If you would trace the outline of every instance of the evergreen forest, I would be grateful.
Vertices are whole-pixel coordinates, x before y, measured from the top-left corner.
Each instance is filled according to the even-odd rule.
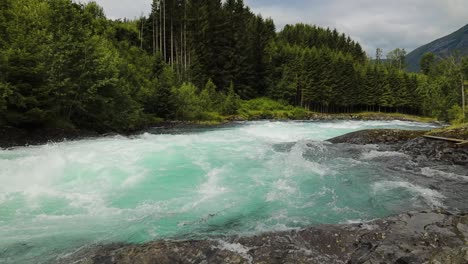
[[[435,117],[441,120],[459,123],[466,122],[463,95],[468,74],[468,58],[455,55],[447,58],[439,58],[427,53],[421,61],[422,72],[418,74],[405,72],[405,49],[397,49],[388,53],[384,61],[381,49],[370,57],[357,42],[338,30],[303,24],[288,25],[279,31],[272,20],[254,13],[240,0],[153,0],[151,13],[134,20],[112,20],[107,18],[102,8],[94,2],[81,3],[70,0],[1,0],[0,5],[0,125],[29,129],[48,127],[68,127],[100,131],[131,131],[167,120],[194,121],[221,121],[258,108],[283,109],[293,111],[297,117],[305,117],[308,112],[329,113],[352,113],[365,111],[409,114]]]

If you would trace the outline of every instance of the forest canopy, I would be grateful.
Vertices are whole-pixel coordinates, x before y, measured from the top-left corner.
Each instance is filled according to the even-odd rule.
[[[45,127],[67,127],[91,129],[98,131],[124,131],[133,130],[165,120],[221,120],[226,116],[234,116],[240,113],[245,100],[268,98],[306,110],[321,112],[347,112],[370,111],[395,112],[433,116],[446,120],[464,121],[462,102],[462,87],[468,75],[468,60],[455,57],[444,59],[425,57],[422,74],[405,73],[403,50],[394,50],[388,62],[369,59],[359,44],[338,30],[302,24],[285,26],[281,31],[277,31],[273,21],[255,14],[240,0],[153,0],[151,14],[134,20],[107,20],[102,7],[93,2],[79,3],[68,0],[1,0],[0,5],[0,125],[30,129]]]

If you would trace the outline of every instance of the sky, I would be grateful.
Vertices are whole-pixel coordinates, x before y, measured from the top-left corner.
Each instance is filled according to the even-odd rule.
[[[277,29],[281,29],[284,25],[301,22],[325,27],[336,28],[359,42],[370,56],[374,56],[376,48],[382,48],[385,54],[396,48],[404,48],[409,52],[420,46],[456,31],[468,23],[468,0],[244,0],[254,13],[259,13],[264,17],[271,17],[275,22]],[[108,18],[133,18],[149,13],[152,0],[94,0],[104,8]]]

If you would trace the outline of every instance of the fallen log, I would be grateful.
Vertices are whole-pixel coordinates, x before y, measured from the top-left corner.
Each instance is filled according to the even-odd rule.
[[[446,141],[455,143],[460,146],[464,146],[468,145],[468,140],[457,139],[453,138],[449,138],[436,136],[424,135],[424,138],[426,138],[430,139]]]

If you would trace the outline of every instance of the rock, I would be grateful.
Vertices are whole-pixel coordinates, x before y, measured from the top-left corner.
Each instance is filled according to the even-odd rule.
[[[438,161],[465,166],[468,165],[468,147],[459,147],[454,143],[444,141],[428,139],[420,137],[402,143],[398,150],[413,157],[418,158],[422,157],[428,160]]]
[[[430,135],[451,138],[455,138],[464,140],[468,140],[468,125],[465,124],[464,126],[460,126],[456,128],[448,128],[439,130],[435,130],[429,133]]]
[[[468,147],[458,147],[455,143],[438,140],[426,139],[428,138],[421,137],[427,133],[426,131],[416,131],[390,130],[385,129],[381,130],[365,130],[351,133],[328,140],[330,142],[336,144],[353,144],[357,145],[376,144],[381,145],[384,149],[401,152],[408,155],[414,159],[419,161],[422,159],[429,161],[439,161],[450,164],[454,164],[464,166],[468,165]]]
[[[381,130],[364,130],[351,133],[338,137],[328,140],[330,142],[335,144],[339,143],[358,144],[362,145],[367,144],[393,144],[405,142],[411,139],[416,139],[414,138],[420,137],[426,133],[425,131],[411,131],[401,130],[383,129]]]
[[[467,263],[468,253],[464,238],[457,226],[466,223],[468,215],[453,215],[442,212],[418,212],[404,214],[363,224],[314,226],[306,229],[283,232],[270,233],[249,237],[233,237],[222,240],[174,241],[158,241],[141,245],[110,245],[84,249],[65,258],[57,260],[58,263],[80,263],[84,264],[103,263],[107,264],[128,263],[142,264],[151,263],[226,263],[230,264],[249,263],[344,263],[352,264],[359,263],[412,263]]]
[[[468,247],[457,247],[459,248],[451,249],[446,249],[432,257],[429,263],[432,264],[448,264],[446,263],[455,264],[467,264],[468,262]]]

